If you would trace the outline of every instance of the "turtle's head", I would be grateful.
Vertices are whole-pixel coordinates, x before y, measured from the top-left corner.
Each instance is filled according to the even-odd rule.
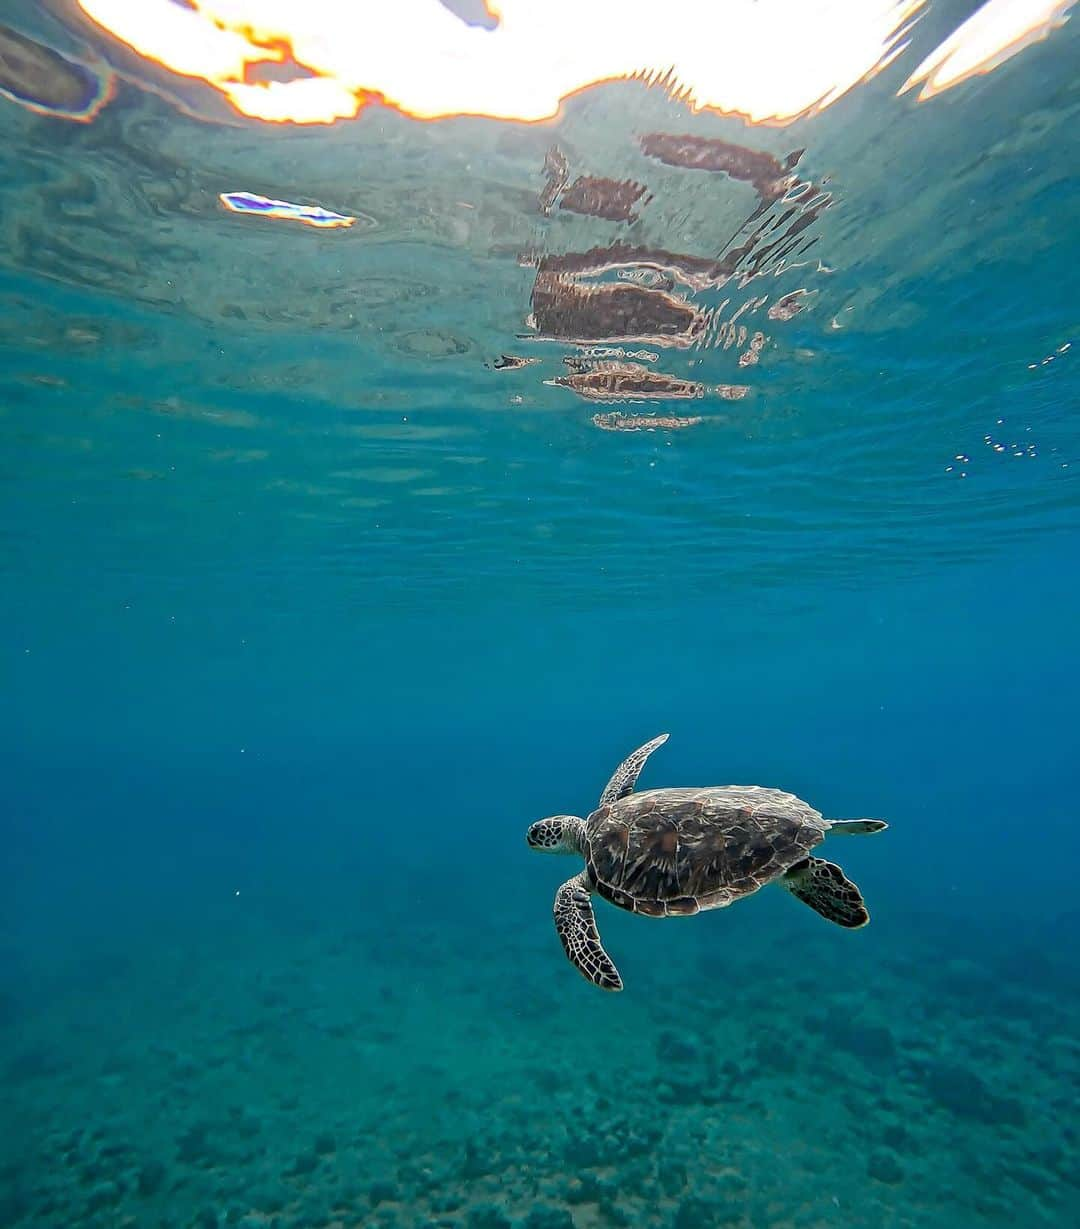
[[[546,853],[580,853],[584,824],[580,818],[568,815],[560,815],[537,820],[529,828],[525,837],[530,848]]]

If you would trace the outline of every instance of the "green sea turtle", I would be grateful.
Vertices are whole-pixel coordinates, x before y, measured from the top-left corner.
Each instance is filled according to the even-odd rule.
[[[622,979],[602,945],[595,922],[591,897],[594,892],[623,909],[653,917],[685,916],[725,906],[775,880],[825,918],[847,928],[861,928],[870,918],[859,890],[835,864],[809,855],[827,834],[861,834],[882,831],[888,824],[878,819],[829,820],[796,796],[776,789],[754,786],[658,789],[633,794],[634,785],[649,755],[669,738],[664,733],[637,750],[619,765],[588,819],[563,814],[539,820],[528,827],[527,844],[535,850],[583,855],[587,867],[558,888],[554,904],[555,926],[567,956],[583,976],[604,990],[622,990]]]

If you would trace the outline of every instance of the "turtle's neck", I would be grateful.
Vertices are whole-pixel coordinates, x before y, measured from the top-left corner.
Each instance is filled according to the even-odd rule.
[[[585,823],[581,818],[571,817],[564,822],[562,837],[563,843],[567,849],[580,854],[584,853],[584,839]]]

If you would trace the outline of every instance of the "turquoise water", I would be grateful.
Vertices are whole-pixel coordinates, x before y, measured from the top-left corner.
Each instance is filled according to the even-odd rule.
[[[0,97],[0,413],[3,528],[3,859],[0,863],[0,1224],[11,1229],[425,1226],[516,1229],[1073,1226],[1080,1189],[1077,740],[1080,602],[1077,89],[1078,21],[933,101],[894,96],[905,76],[970,10],[951,4],[925,18],[900,62],[821,113],[778,128],[690,113],[660,89],[622,82],[585,91],[542,127],[466,118],[427,125],[378,108],[331,128],[211,122],[183,82],[156,92],[127,74],[91,123],[49,116]],[[695,919],[658,922],[596,903],[597,923],[627,988],[604,995],[566,963],[551,922],[553,893],[581,863],[531,854],[523,834],[536,817],[591,811],[618,760],[661,730],[672,736],[647,764],[640,786],[758,783],[793,791],[828,815],[886,817],[886,834],[825,847],[862,889],[873,917],[866,930],[834,928],[776,887]],[[670,165],[641,145],[649,132],[725,142],[797,164],[790,197],[767,202],[745,176]],[[540,205],[552,145],[578,175],[645,184],[634,222]],[[356,217],[347,230],[227,212],[227,192],[250,192]],[[716,269],[762,222],[814,247]],[[2,5],[12,28],[70,54],[62,28],[31,5]]]

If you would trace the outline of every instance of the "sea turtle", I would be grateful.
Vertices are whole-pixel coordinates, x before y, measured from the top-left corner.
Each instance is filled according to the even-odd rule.
[[[649,755],[669,738],[663,733],[634,752],[619,765],[588,819],[563,814],[535,821],[527,831],[527,844],[535,850],[583,855],[587,867],[558,888],[553,906],[556,929],[568,958],[584,977],[605,990],[622,990],[622,978],[600,942],[590,897],[594,891],[619,907],[652,917],[684,916],[725,906],[775,880],[827,919],[849,929],[864,926],[870,917],[857,886],[833,863],[809,855],[828,833],[864,834],[882,831],[888,825],[880,819],[830,820],[791,793],[759,786],[657,789],[633,794],[634,785]]]

